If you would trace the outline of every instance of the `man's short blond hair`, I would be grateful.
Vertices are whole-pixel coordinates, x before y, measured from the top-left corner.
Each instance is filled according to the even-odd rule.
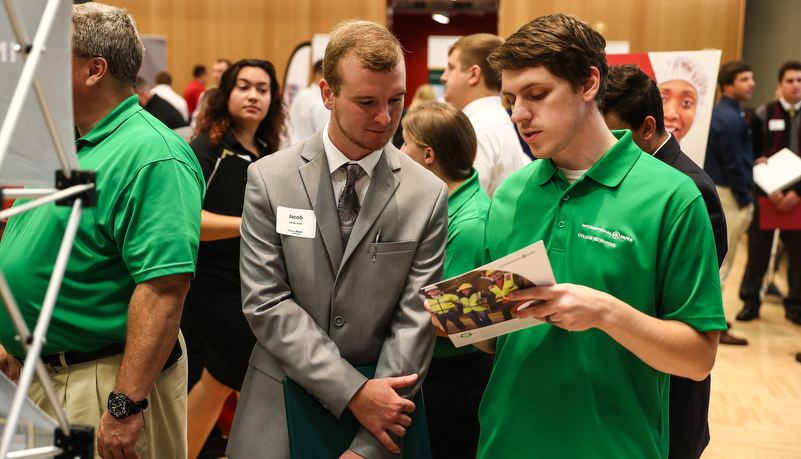
[[[323,75],[334,94],[338,94],[342,83],[340,68],[340,62],[352,53],[360,64],[365,68],[373,72],[384,72],[392,70],[403,61],[403,50],[397,38],[383,26],[373,22],[358,20],[348,20],[340,23],[333,30],[323,58]]]
[[[479,33],[465,36],[456,41],[449,49],[449,56],[456,49],[460,50],[459,62],[462,71],[465,71],[474,65],[478,65],[481,70],[485,85],[489,90],[501,91],[501,80],[500,75],[493,70],[488,63],[488,56],[504,42],[499,36],[486,33]]]

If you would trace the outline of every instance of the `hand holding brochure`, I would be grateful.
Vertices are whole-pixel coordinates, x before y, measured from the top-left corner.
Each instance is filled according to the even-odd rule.
[[[450,338],[456,347],[459,347],[544,323],[534,318],[520,319],[516,317],[517,311],[536,303],[532,301],[513,301],[508,298],[508,294],[516,290],[537,286],[546,286],[555,284],[553,273],[543,241],[539,241],[531,245],[490,263],[456,277],[427,286],[422,289],[437,320],[448,332]]]
[[[767,161],[754,166],[753,171],[753,178],[755,183],[768,195],[784,189],[792,185],[801,179],[801,158],[786,147],[778,152],[769,157]]]

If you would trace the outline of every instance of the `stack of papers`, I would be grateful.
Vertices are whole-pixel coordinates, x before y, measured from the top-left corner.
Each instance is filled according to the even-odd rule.
[[[784,189],[792,185],[801,180],[801,158],[787,148],[785,148],[769,157],[767,161],[754,166],[753,171],[754,182],[768,195]]]

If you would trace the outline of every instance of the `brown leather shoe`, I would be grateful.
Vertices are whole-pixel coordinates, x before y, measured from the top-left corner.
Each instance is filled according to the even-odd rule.
[[[728,333],[728,331],[722,331],[720,335],[719,340],[720,344],[735,345],[747,345],[749,342],[745,339],[735,337]]]

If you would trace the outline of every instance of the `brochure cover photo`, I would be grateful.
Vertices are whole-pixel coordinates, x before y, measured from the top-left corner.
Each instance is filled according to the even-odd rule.
[[[442,327],[446,330],[455,346],[459,347],[543,323],[544,322],[531,318],[521,319],[517,318],[517,311],[531,305],[534,301],[513,301],[508,296],[511,292],[535,286],[547,286],[555,283],[550,263],[543,242],[539,241],[502,258],[458,276],[423,288],[427,303]]]

